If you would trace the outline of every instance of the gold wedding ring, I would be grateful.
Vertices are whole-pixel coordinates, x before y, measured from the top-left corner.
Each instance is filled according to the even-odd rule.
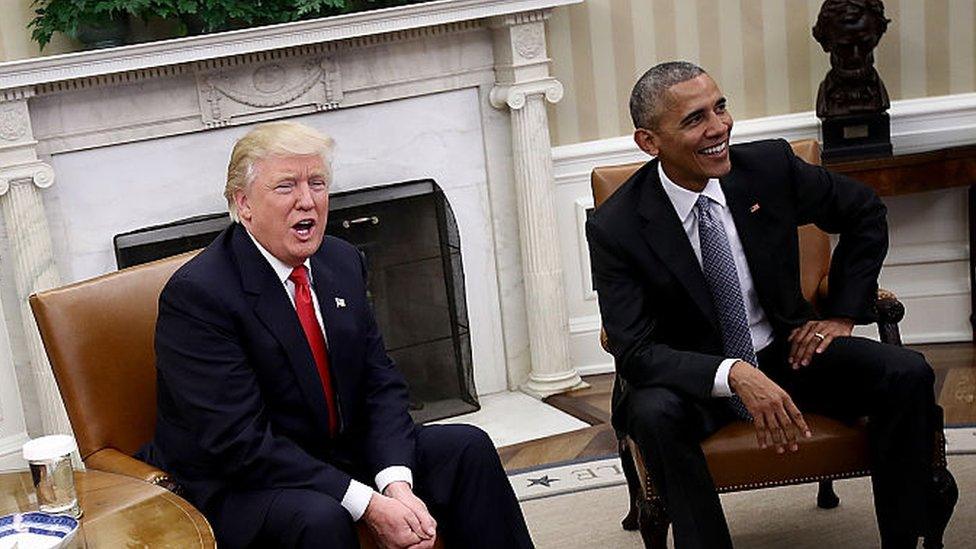
[[[815,332],[813,335],[818,338],[822,341],[825,339],[825,336],[822,334],[818,332]]]

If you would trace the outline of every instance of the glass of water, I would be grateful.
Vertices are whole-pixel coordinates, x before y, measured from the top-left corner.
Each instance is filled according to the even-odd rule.
[[[78,519],[83,513],[79,506],[74,484],[73,469],[71,458],[73,452],[77,451],[77,445],[73,437],[66,435],[50,435],[29,441],[23,447],[23,458],[28,461],[40,511],[53,514],[66,514]]]

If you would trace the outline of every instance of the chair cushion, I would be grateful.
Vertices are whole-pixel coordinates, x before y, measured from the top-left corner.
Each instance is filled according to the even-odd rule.
[[[868,439],[865,419],[849,425],[817,414],[805,414],[804,418],[811,429],[813,438],[801,440],[799,452],[779,455],[773,449],[759,450],[754,427],[750,423],[736,422],[721,429],[703,442],[702,446],[717,489],[721,491],[733,491],[779,485],[811,482],[823,479],[862,476],[869,473]]]

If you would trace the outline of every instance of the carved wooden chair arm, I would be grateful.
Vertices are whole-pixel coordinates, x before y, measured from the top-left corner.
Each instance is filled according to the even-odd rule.
[[[902,346],[902,342],[899,329],[898,324],[903,318],[905,313],[905,307],[897,298],[893,292],[879,287],[875,304],[879,334],[881,342]]]

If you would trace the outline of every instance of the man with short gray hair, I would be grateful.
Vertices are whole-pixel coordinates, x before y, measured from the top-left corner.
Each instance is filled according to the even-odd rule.
[[[728,528],[700,444],[707,436],[735,420],[752,422],[759,446],[789,458],[813,435],[800,408],[843,419],[869,415],[875,502],[883,548],[914,548],[926,525],[926,502],[937,413],[933,390],[934,374],[922,355],[910,350],[851,336],[853,324],[873,321],[878,276],[887,248],[886,207],[869,187],[798,159],[786,141],[772,140],[729,146],[733,121],[724,95],[706,71],[688,62],[667,62],[651,68],[635,86],[630,103],[637,145],[653,157],[596,210],[586,227],[603,325],[615,360],[621,390],[613,405],[613,426],[629,434],[641,448],[673,526],[676,548],[730,548]],[[797,227],[810,223],[840,236],[832,258],[827,295],[815,312],[801,294]]]

